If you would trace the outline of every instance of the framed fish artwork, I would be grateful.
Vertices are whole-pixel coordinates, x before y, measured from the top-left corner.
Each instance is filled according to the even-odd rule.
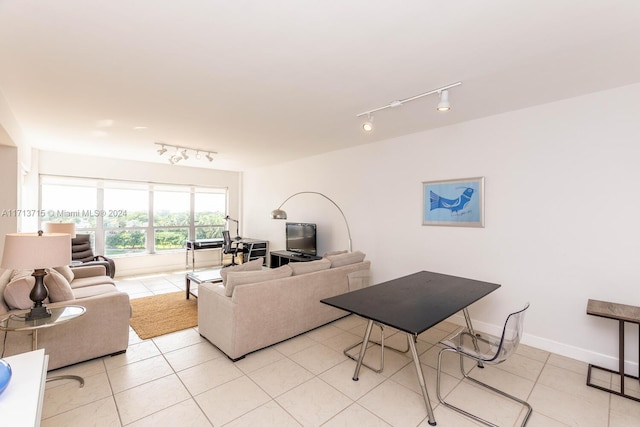
[[[423,225],[457,226],[472,227],[484,227],[484,177],[470,178],[423,182]]]

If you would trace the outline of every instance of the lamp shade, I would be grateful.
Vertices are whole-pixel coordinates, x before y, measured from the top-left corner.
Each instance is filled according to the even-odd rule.
[[[287,214],[284,210],[278,209],[271,211],[271,219],[281,219],[286,220],[287,218]]]
[[[68,234],[54,233],[13,233],[5,235],[5,239],[3,256],[1,267],[11,269],[39,269],[50,268],[68,265],[71,263],[71,236]]]
[[[55,233],[70,234],[71,238],[75,238],[76,234],[75,223],[51,222],[43,222],[42,225],[42,230],[46,233]]]

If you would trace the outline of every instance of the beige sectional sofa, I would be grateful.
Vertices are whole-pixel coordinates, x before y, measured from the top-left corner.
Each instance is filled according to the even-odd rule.
[[[76,319],[51,327],[41,328],[38,332],[38,348],[44,348],[49,357],[48,369],[51,370],[98,357],[127,351],[129,335],[129,322],[131,311],[128,294],[117,289],[113,280],[107,275],[104,266],[89,266],[72,268],[63,267],[48,271],[45,282],[49,290],[49,297],[46,301],[49,308],[71,305],[85,306],[85,314]],[[33,303],[28,296],[35,280],[28,271],[0,270],[0,319],[26,313]],[[31,331],[0,331],[0,350],[4,356],[30,351],[32,347]]]
[[[348,275],[353,272],[370,269],[370,261],[365,261],[363,252],[352,252],[325,256],[322,260],[300,263],[292,263],[273,269],[264,269],[252,271],[238,271],[223,269],[223,283],[207,283],[199,285],[198,305],[199,329],[200,334],[221,350],[232,360],[236,360],[251,352],[285,340],[345,316],[345,312],[321,303],[321,299],[349,292]],[[262,260],[251,261],[259,265]]]

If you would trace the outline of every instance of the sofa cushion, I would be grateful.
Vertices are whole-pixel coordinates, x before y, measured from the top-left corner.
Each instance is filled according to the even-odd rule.
[[[255,260],[229,267],[225,267],[220,270],[220,277],[221,275],[223,285],[226,285],[227,274],[231,272],[246,271],[256,271],[261,270],[264,262],[264,258],[260,258]]]
[[[71,267],[67,265],[68,266],[55,267],[54,270],[55,270],[64,276],[65,279],[70,283],[74,280],[75,276],[73,271]]]
[[[317,260],[306,262],[292,262],[288,264],[292,270],[292,275],[294,276],[325,270],[330,268],[331,264],[330,260],[326,259]]]
[[[104,276],[95,276],[79,278],[74,279],[70,284],[72,289],[82,288],[83,287],[87,287],[104,284],[115,285],[115,281],[106,275]]]
[[[236,286],[267,281],[269,280],[285,278],[292,275],[292,270],[288,264],[274,269],[268,269],[257,271],[243,271],[229,272],[227,276],[227,282],[225,286],[225,295],[231,297]]]
[[[358,263],[363,261],[365,257],[364,253],[360,251],[356,251],[354,252],[346,253],[328,256],[327,255],[327,259],[331,261],[331,268],[341,267],[346,265]]]
[[[117,288],[113,285],[109,284],[101,284],[103,285],[98,285],[73,289],[72,291],[73,295],[76,300],[115,292],[119,292]],[[80,301],[77,303],[81,303]]]
[[[29,297],[30,292],[33,287],[35,282],[35,278],[31,276],[23,277],[12,281],[8,284],[6,286],[3,294],[5,302],[10,309],[28,309],[32,307],[33,303]]]
[[[49,298],[51,302],[58,302],[69,301],[75,299],[70,285],[66,278],[55,269],[47,269],[47,274],[44,278],[44,282],[49,291]]]

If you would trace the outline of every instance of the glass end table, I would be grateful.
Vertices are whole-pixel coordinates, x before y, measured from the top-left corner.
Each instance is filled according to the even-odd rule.
[[[77,318],[85,314],[86,308],[81,306],[71,305],[70,306],[51,308],[47,308],[51,313],[51,317],[29,320],[26,319],[26,315],[30,310],[24,310],[18,313],[12,314],[0,321],[0,330],[9,332],[32,331],[32,350],[38,350],[38,331],[43,328],[53,327]],[[84,387],[84,378],[74,375],[61,375],[55,377],[47,378],[47,381],[70,379],[80,382],[80,387]]]

